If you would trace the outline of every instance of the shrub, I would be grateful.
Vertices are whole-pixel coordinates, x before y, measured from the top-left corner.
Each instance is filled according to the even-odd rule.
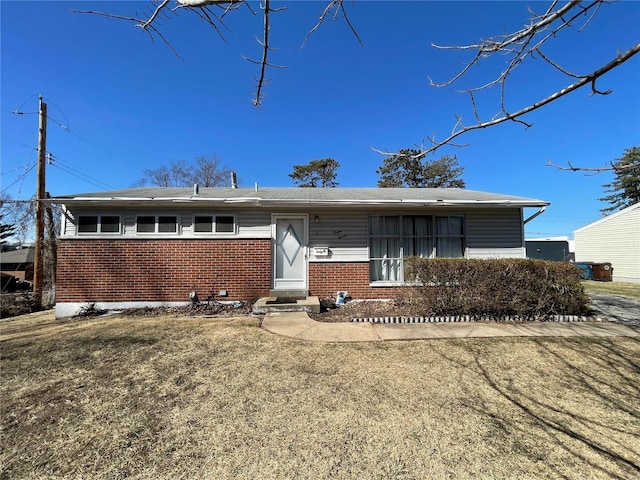
[[[515,316],[523,319],[544,318],[554,315],[588,315],[588,300],[580,280],[580,271],[573,264],[529,259],[447,259],[443,258],[429,259],[412,257],[405,260],[405,277],[409,285],[404,294],[405,299],[419,315],[468,315],[475,318]]]

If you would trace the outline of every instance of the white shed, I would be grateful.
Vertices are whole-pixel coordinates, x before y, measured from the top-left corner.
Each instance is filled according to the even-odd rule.
[[[575,262],[595,262],[599,263],[608,262],[613,266],[613,281],[640,283],[640,204],[633,205],[580,228],[574,231],[575,249]]]

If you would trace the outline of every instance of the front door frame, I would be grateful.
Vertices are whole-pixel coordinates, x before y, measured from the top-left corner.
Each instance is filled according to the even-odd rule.
[[[271,220],[272,256],[272,277],[271,281],[273,290],[308,290],[308,259],[309,215],[297,213],[293,214],[283,213],[273,213]],[[302,249],[300,253],[303,257],[303,264],[300,278],[298,282],[287,282],[282,279],[277,278],[277,257],[278,253],[277,226],[278,221],[284,220],[302,220],[302,229],[300,242]]]

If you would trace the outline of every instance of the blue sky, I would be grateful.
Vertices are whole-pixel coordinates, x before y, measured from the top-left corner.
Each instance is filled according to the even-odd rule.
[[[47,190],[53,195],[133,187],[145,169],[206,154],[217,154],[225,166],[237,171],[240,186],[290,186],[293,166],[329,156],[339,161],[338,181],[342,187],[375,187],[383,157],[371,148],[393,151],[418,145],[428,135],[444,136],[452,129],[455,113],[473,120],[468,97],[455,91],[488,80],[504,67],[505,58],[484,61],[459,85],[442,90],[429,86],[428,78],[445,81],[469,58],[462,52],[435,50],[430,43],[461,44],[520,28],[529,18],[527,7],[541,13],[549,2],[417,2],[360,1],[347,4],[350,19],[365,45],[360,45],[343,21],[328,20],[300,49],[303,40],[323,10],[324,2],[281,2],[288,10],[272,14],[271,45],[277,49],[270,61],[288,68],[270,71],[262,108],[251,105],[252,87],[258,68],[241,57],[260,58],[261,50],[254,37],[261,35],[262,18],[242,9],[227,18],[226,42],[193,15],[185,14],[162,22],[162,31],[183,59],[127,22],[70,12],[74,9],[92,9],[130,16],[147,8],[148,2],[1,1],[1,187],[15,199],[28,199],[35,190],[35,169],[24,175],[36,162],[38,94],[48,103],[48,149],[57,159],[47,170]],[[469,189],[525,196],[552,202],[546,212],[526,226],[529,238],[571,234],[575,229],[600,217],[602,185],[612,180],[611,173],[589,176],[546,167],[546,162],[594,167],[623,156],[624,149],[640,145],[640,58],[634,58],[598,80],[599,90],[614,90],[609,96],[591,96],[585,88],[527,117],[533,128],[511,123],[471,133],[459,140],[469,147],[440,149],[431,158],[454,153],[465,170],[463,177]],[[640,16],[640,2],[624,1],[603,7],[581,33],[577,26],[543,51],[568,69],[578,73],[589,73],[638,42],[637,23]],[[571,83],[538,59],[514,73],[507,90],[507,106],[513,111]],[[497,113],[496,93],[491,92],[479,98],[480,113],[486,119]]]

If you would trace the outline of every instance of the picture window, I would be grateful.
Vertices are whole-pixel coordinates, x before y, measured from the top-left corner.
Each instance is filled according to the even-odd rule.
[[[425,258],[442,257],[463,257],[465,244],[464,223],[464,217],[460,215],[454,216],[369,216],[370,280],[375,281],[400,282],[404,280],[403,263],[403,257],[416,256]]]

